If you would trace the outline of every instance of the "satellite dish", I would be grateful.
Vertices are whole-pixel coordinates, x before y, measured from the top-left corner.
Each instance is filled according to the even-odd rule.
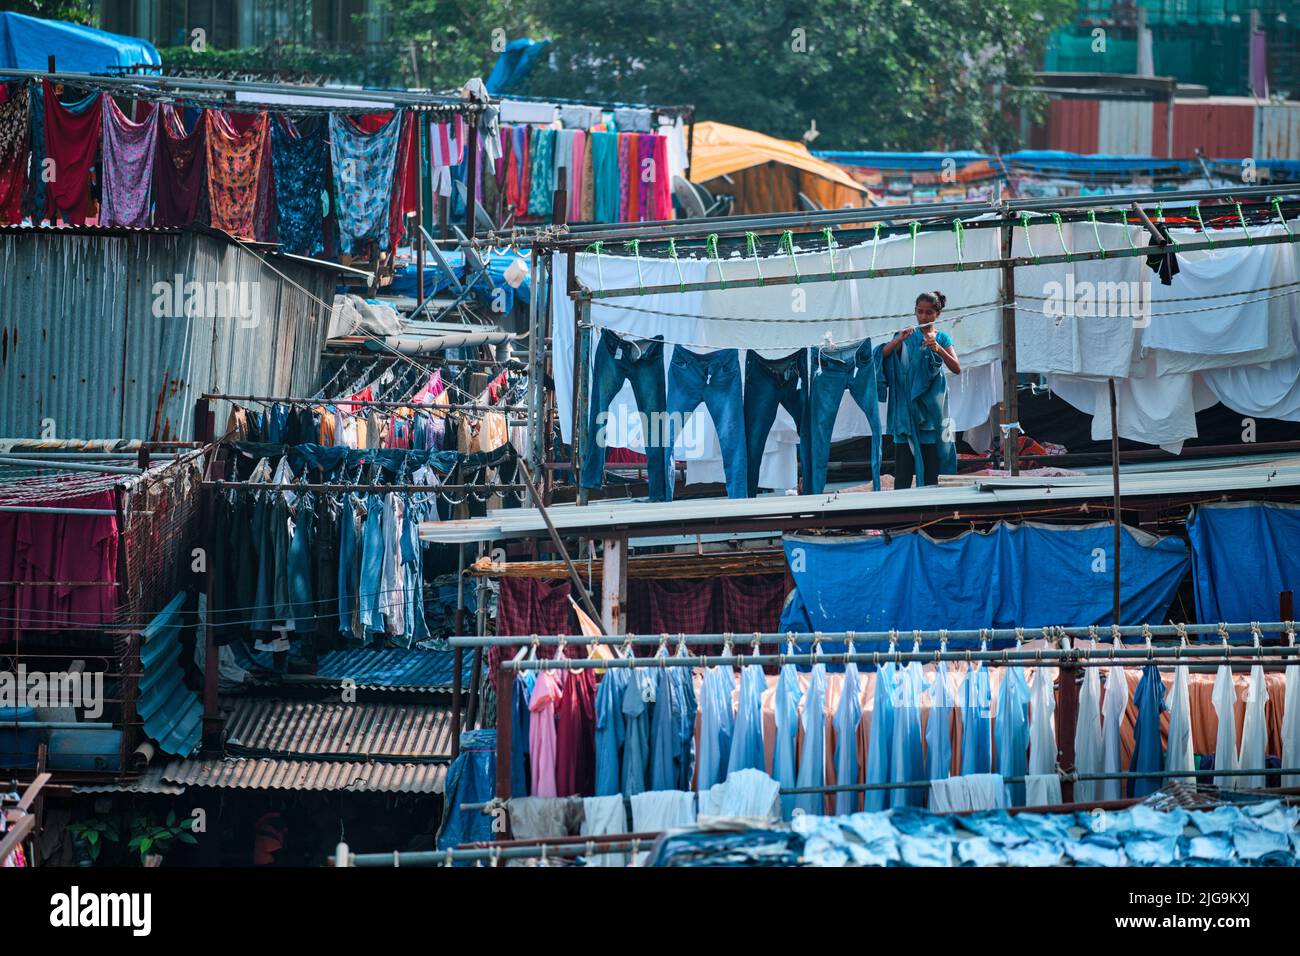
[[[708,216],[710,209],[712,197],[704,190],[679,175],[673,175],[672,190],[674,197],[685,213],[686,218],[704,218]],[[703,198],[700,193],[704,194]]]

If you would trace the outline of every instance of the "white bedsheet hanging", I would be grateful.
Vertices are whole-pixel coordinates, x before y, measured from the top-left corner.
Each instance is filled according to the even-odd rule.
[[[1172,773],[1195,770],[1190,702],[1189,672],[1187,666],[1177,666],[1174,671],[1174,678],[1167,696],[1167,705],[1170,715],[1166,761],[1166,770]]]
[[[1075,734],[1075,767],[1079,774],[1101,773],[1103,769],[1103,742],[1101,718],[1101,669],[1097,667],[1085,667],[1079,702],[1079,708]],[[1081,780],[1075,784],[1075,799],[1082,802],[1100,799],[1101,789],[1099,781]]]
[[[1265,765],[1267,729],[1266,720],[1266,708],[1268,703],[1263,666],[1257,664],[1251,668],[1244,698],[1246,703],[1238,765],[1242,769],[1260,768]],[[1265,774],[1241,777],[1239,786],[1244,789],[1256,789],[1265,787]]]
[[[1212,692],[1212,703],[1217,716],[1215,770],[1238,770],[1235,709],[1236,693],[1230,667],[1222,663],[1218,668]],[[1215,776],[1215,785],[1225,789],[1236,789],[1241,786],[1239,776]]]

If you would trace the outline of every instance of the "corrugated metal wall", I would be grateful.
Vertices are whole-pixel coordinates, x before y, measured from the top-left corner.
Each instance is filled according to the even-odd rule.
[[[257,254],[217,237],[198,233],[62,234],[45,231],[0,233],[0,437],[39,437],[44,419],[52,419],[56,438],[142,438],[161,440],[192,438],[193,400],[205,391],[278,395],[308,395],[315,389],[327,325],[324,307],[311,298],[331,302],[335,278],[331,271],[277,259],[272,270]],[[252,309],[247,319],[225,312],[155,316],[156,283],[174,284],[178,274],[184,283],[234,283]]]
[[[1262,105],[1255,110],[1254,139],[1254,151],[1252,155],[1258,160],[1271,159],[1300,159],[1300,103]]]
[[[1174,154],[1178,158],[1195,157],[1198,147],[1207,158],[1243,158],[1251,155],[1255,105],[1249,98],[1183,99],[1175,101]]]
[[[1153,111],[1151,102],[1133,102],[1114,100],[1104,100],[1099,102],[1098,115],[1097,146],[1096,152],[1110,155],[1133,156],[1149,155],[1152,148],[1153,136]]]

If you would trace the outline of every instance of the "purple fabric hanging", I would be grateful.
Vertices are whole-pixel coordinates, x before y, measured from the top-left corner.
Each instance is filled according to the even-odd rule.
[[[1254,31],[1251,35],[1249,59],[1252,93],[1257,99],[1269,99],[1267,59],[1267,34],[1263,31]]]
[[[142,227],[149,225],[151,206],[151,190],[157,149],[158,109],[152,109],[144,120],[137,123],[129,119],[109,96],[102,96],[102,143],[104,179],[101,218],[104,225]]]
[[[185,132],[181,115],[173,105],[160,105],[158,109],[160,129],[157,138],[157,174],[154,187],[156,205],[154,225],[166,227],[184,226],[199,218],[202,200],[206,193],[206,155],[207,111],[201,112],[189,134]]]

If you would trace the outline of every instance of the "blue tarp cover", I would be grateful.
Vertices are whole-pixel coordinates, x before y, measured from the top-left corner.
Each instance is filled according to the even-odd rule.
[[[1187,526],[1192,548],[1193,576],[1197,616],[1202,623],[1264,621],[1276,620],[1280,612],[1279,592],[1300,590],[1300,506],[1274,503],[1236,502],[1199,506]]]
[[[108,32],[63,21],[42,19],[11,12],[2,12],[0,16],[0,68],[43,70],[48,68],[48,56],[55,56],[57,69],[61,72],[105,73],[115,68],[141,64],[161,65],[161,58],[153,45],[142,39]]]
[[[999,522],[988,533],[968,532],[949,540],[937,540],[923,532],[832,538],[789,536],[784,546],[797,591],[782,616],[781,631],[900,631],[902,641],[911,630],[1002,628],[1020,626],[1037,631],[1048,625],[1083,626],[1112,624],[1114,526],[1107,523],[1070,527]],[[1121,541],[1121,624],[1162,623],[1190,563],[1187,546],[1179,537],[1158,537],[1125,527]],[[857,650],[883,649],[887,644],[856,643]]]

